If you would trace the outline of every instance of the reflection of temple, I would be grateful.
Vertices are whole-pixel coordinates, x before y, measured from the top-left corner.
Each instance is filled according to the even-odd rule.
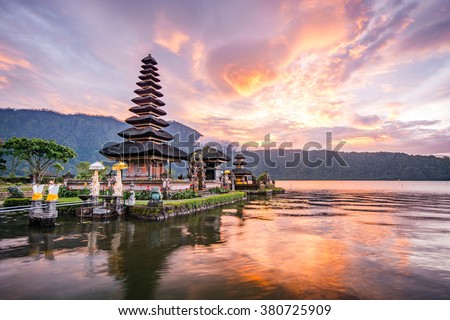
[[[196,150],[195,153],[197,155],[201,155],[204,163],[205,169],[205,180],[210,181],[214,181],[218,182],[222,174],[220,167],[223,163],[230,161],[231,159],[223,153],[215,148],[207,145],[200,150]],[[191,158],[194,153],[193,153],[188,157]]]
[[[258,188],[256,177],[254,176],[252,172],[244,168],[247,164],[245,157],[241,154],[237,154],[233,163],[237,167],[232,170],[232,174],[234,177],[234,181],[235,189],[254,189]]]
[[[187,156],[185,152],[166,144],[173,139],[172,135],[162,129],[168,127],[169,123],[159,117],[166,115],[166,112],[161,108],[166,104],[159,99],[162,95],[159,91],[162,87],[157,83],[160,82],[156,66],[157,62],[150,54],[142,60],[143,63],[139,78],[141,81],[136,84],[141,88],[134,91],[139,96],[131,100],[137,105],[129,109],[129,110],[137,115],[125,119],[127,123],[134,126],[117,134],[127,140],[104,148],[99,152],[108,158],[127,162],[128,166],[127,178],[146,180],[160,180],[165,170],[164,168],[165,164],[175,161],[186,160]]]

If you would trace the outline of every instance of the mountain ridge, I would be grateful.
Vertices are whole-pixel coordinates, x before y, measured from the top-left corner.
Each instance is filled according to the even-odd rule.
[[[132,126],[114,117],[99,115],[89,115],[81,113],[66,114],[46,109],[24,109],[0,108],[0,139],[4,141],[12,137],[40,138],[48,140],[54,140],[58,143],[73,148],[77,154],[77,158],[70,160],[65,169],[73,172],[75,164],[81,161],[96,162],[94,161],[108,160],[98,152],[103,146],[109,143],[120,142],[124,140],[117,135],[117,133]],[[193,134],[194,140],[198,140],[202,136],[198,131],[178,122],[173,120],[169,120],[170,126],[164,129],[174,136],[178,134],[181,136],[189,133]]]
[[[318,159],[325,161],[328,150],[316,150],[305,153],[301,150],[287,149],[282,157],[277,150],[273,150],[269,153],[273,162],[271,166],[263,161],[265,150],[258,150],[248,154],[249,169],[257,175],[265,171],[269,172],[273,178],[283,180],[295,179],[306,180],[450,180],[450,161],[448,157],[441,158],[433,156],[417,155],[410,155],[400,152],[338,152],[349,167],[342,166],[333,160],[330,166],[321,165],[316,168],[310,167],[305,163],[305,155],[312,163]],[[0,139],[6,140],[14,136],[32,138],[52,139],[59,143],[73,148],[79,156],[65,165],[65,171],[69,170],[74,173],[75,164],[81,161],[93,162],[106,159],[98,152],[106,143],[123,141],[116,133],[131,126],[111,116],[95,115],[89,115],[81,113],[66,114],[46,109],[24,109],[0,108]],[[193,144],[201,138],[202,134],[195,129],[173,120],[169,120],[170,126],[164,130],[182,139],[175,138],[172,144],[177,147],[187,147],[190,153],[193,149]],[[292,167],[292,163],[295,158],[295,154],[298,154],[296,166]],[[179,171],[185,173],[185,163],[183,163]],[[261,160],[256,162],[252,160],[252,154]],[[232,160],[226,167],[232,169]],[[189,135],[193,135],[190,139],[186,139]]]

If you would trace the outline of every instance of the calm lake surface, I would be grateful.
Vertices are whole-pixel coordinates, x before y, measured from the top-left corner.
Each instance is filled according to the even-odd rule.
[[[22,214],[0,216],[0,299],[450,299],[450,182],[307,181],[278,181],[276,185],[286,187],[286,194],[265,198],[251,198],[248,202],[224,207],[188,217],[182,217],[159,223],[141,222],[124,217],[103,221],[81,220],[75,217],[59,217],[55,228],[48,230],[29,228],[27,216]]]

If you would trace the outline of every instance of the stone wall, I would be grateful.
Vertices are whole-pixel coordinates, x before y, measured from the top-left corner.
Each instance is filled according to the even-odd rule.
[[[4,200],[9,197],[9,192],[7,191],[3,191],[1,192],[0,193],[0,200]],[[23,191],[25,199],[26,198],[31,198],[33,192],[31,191]]]
[[[246,192],[231,192],[226,194],[214,195],[202,198],[186,199],[167,204],[157,207],[135,206],[127,208],[127,214],[137,218],[152,221],[158,221],[165,220],[172,217],[184,215],[189,215],[198,212],[211,209],[228,204],[242,201],[246,199]]]

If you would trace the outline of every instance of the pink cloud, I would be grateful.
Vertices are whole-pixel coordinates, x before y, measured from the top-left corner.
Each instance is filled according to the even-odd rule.
[[[353,139],[353,147],[373,149],[378,147],[411,150],[417,136],[435,141],[434,146],[445,146],[441,139],[448,132],[437,132],[436,127],[445,128],[448,114],[440,104],[445,105],[449,93],[444,69],[448,67],[449,29],[446,1],[421,2],[393,1],[380,5],[368,0],[327,1],[278,1],[260,2],[231,0],[226,2],[205,2],[165,1],[124,3],[119,1],[94,3],[86,10],[83,1],[66,3],[56,1],[49,5],[18,2],[4,2],[0,17],[7,22],[0,36],[0,42],[12,51],[0,50],[0,87],[8,86],[8,90],[2,90],[2,104],[14,107],[49,107],[61,111],[112,114],[122,119],[128,117],[142,57],[151,52],[158,59],[168,118],[186,123],[206,135],[233,140],[259,140],[270,131],[275,136],[301,142],[328,129],[335,130],[339,138]],[[411,128],[406,128],[394,120],[401,119],[435,121],[436,115],[423,110],[440,110],[441,124],[427,125],[415,123]]]
[[[154,42],[176,54],[178,54],[181,48],[185,43],[189,41],[190,36],[174,24],[167,16],[165,11],[161,11],[157,16],[154,28],[155,28],[155,37]]]
[[[6,77],[2,76],[0,76],[0,89],[2,89],[8,86],[9,84],[9,82]]]
[[[381,117],[380,117],[377,115],[365,115],[355,114],[353,119],[353,123],[356,125],[366,126],[371,127],[377,125],[379,125],[382,121]]]
[[[31,63],[25,59],[17,56],[18,55],[9,55],[6,53],[0,53],[0,71],[9,71],[13,69],[18,67],[26,69],[31,69]]]

